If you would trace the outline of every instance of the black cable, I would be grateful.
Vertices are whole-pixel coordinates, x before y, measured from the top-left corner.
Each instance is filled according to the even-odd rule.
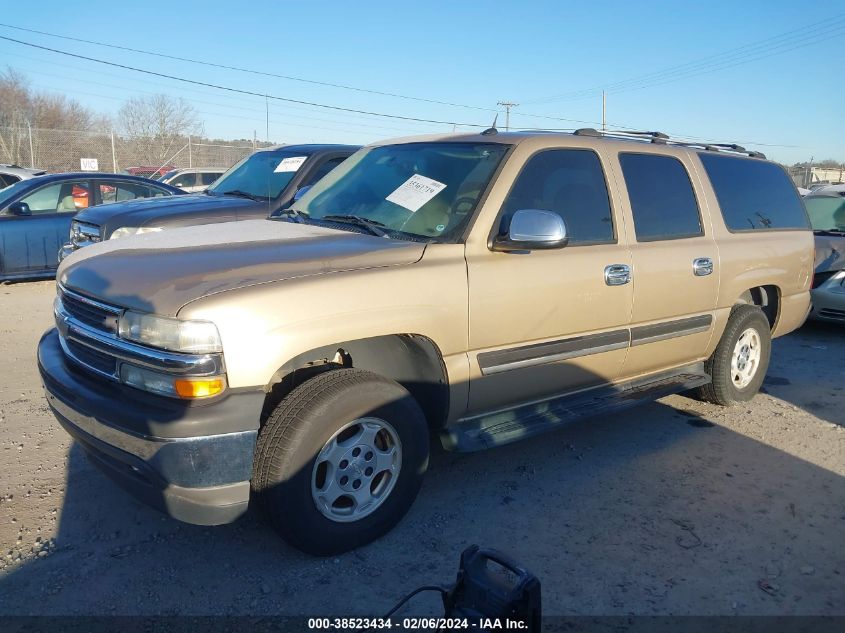
[[[362,110],[287,98],[205,82],[194,80],[108,61],[36,44],[0,35],[0,39],[30,47],[110,66],[163,78],[225,91],[280,101],[340,111],[401,120],[444,125],[459,125],[465,127],[485,128],[485,125],[419,118]]]
[[[77,42],[111,48],[124,51],[149,55],[177,61],[192,63],[222,69],[248,73],[256,75],[276,78],[360,92],[364,93],[462,108],[493,112],[498,112],[493,108],[483,107],[443,101],[376,90],[279,74],[183,57],[101,42],[51,33],[7,24],[0,23],[1,27]]]
[[[423,586],[416,589],[407,595],[388,612],[383,618],[385,620],[391,617],[414,596],[427,591],[436,591],[445,596],[448,592],[447,588],[435,585],[429,585],[427,586]]]

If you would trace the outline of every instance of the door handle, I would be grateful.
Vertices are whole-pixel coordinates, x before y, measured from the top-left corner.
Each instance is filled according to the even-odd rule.
[[[604,277],[606,285],[613,286],[625,285],[631,281],[631,271],[629,265],[619,264],[605,266],[604,273]]]
[[[704,257],[700,258],[693,259],[693,271],[695,276],[706,276],[712,274],[714,267],[712,259],[708,257]]]

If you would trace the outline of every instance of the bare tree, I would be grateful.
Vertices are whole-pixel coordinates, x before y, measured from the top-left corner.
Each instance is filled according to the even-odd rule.
[[[32,91],[25,76],[10,67],[4,72],[0,72],[0,161],[23,164],[38,163],[38,151],[34,157],[30,156],[30,139],[35,150],[39,145],[39,133],[44,130],[64,130],[85,131],[90,130],[94,116],[92,111],[82,106],[76,101],[60,95]]]
[[[173,156],[187,141],[187,135],[202,134],[202,126],[197,112],[189,103],[182,99],[176,99],[163,94],[146,97],[134,97],[125,102],[118,113],[118,121],[123,134],[135,143],[142,159],[157,166],[171,160]]]

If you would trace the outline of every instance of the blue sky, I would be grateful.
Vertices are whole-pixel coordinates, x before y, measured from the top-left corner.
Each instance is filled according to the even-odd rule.
[[[455,123],[485,125],[491,123],[499,100],[519,102],[512,112],[511,127],[573,128],[601,122],[601,87],[607,87],[607,119],[610,127],[656,129],[685,137],[747,144],[782,162],[829,158],[845,161],[845,86],[841,77],[841,52],[845,29],[845,4],[842,0],[801,3],[776,0],[733,2],[564,2],[523,0],[519,2],[284,1],[144,3],[40,1],[35,10],[6,11],[0,22],[47,32],[301,78],[470,106],[449,106],[214,68],[1,28],[0,35],[168,74],[294,99]],[[265,99],[228,93],[74,59],[0,40],[0,62],[26,74],[36,88],[64,93],[101,113],[114,115],[127,97],[161,92],[189,100],[200,113],[207,136],[223,138],[265,138]],[[381,138],[452,129],[452,125],[409,122],[271,101],[269,137],[276,142],[368,142]]]

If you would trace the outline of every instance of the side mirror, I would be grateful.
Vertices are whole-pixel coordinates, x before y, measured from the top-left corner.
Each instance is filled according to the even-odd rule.
[[[302,198],[312,187],[312,185],[305,185],[307,186],[300,187],[295,193],[293,198],[293,202],[295,202]]]
[[[568,237],[564,221],[558,214],[550,211],[538,209],[524,209],[515,211],[512,217],[506,235],[497,236],[493,241],[492,250],[497,251],[523,251],[560,248],[566,245],[568,241]]]
[[[28,204],[19,200],[8,207],[9,213],[16,216],[31,216],[32,214],[31,210]]]

